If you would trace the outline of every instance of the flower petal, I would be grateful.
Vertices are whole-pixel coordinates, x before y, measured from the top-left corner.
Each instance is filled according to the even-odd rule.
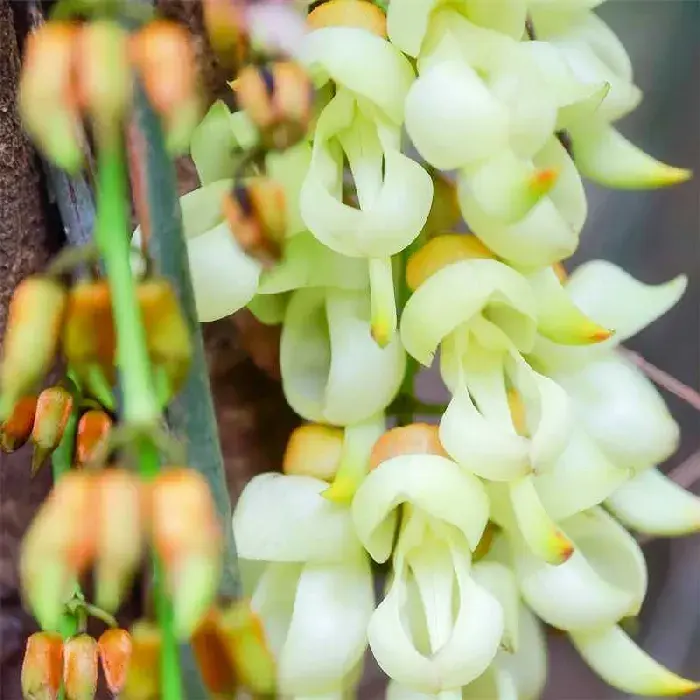
[[[254,477],[246,486],[237,503],[233,517],[234,536],[240,558],[284,562],[302,562],[313,561],[334,562],[357,556],[360,547],[354,532],[349,510],[324,499],[321,494],[329,485],[325,482],[311,477],[268,473]]]
[[[513,573],[509,568],[497,562],[481,560],[473,566],[471,574],[474,581],[494,596],[500,604],[503,611],[504,627],[503,637],[501,641],[501,647],[509,653],[517,653],[520,647],[519,624],[519,612],[520,604],[517,583]]]
[[[389,5],[387,12],[387,33],[391,42],[409,56],[416,57],[420,51],[421,45],[429,24],[432,10],[437,6],[440,0],[393,0]]]
[[[581,631],[570,633],[571,640],[578,651],[591,668],[610,685],[625,693],[648,696],[672,696],[688,694],[699,688],[700,684],[683,678],[673,673],[659,664],[638,646],[616,625],[595,630]]]
[[[391,553],[397,515],[396,508],[402,503],[410,503],[437,519],[452,524],[461,531],[472,549],[476,548],[488,518],[488,500],[481,482],[449,459],[435,455],[403,455],[385,461],[368,475],[356,493],[352,506],[352,516],[358,536],[372,558],[379,562],[386,561]]]
[[[700,531],[700,498],[678,485],[655,468],[651,468],[642,472],[613,492],[606,501],[605,506],[624,524],[635,531],[661,536],[675,536]]]

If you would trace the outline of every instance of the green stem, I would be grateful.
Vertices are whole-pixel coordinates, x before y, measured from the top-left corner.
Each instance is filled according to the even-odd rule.
[[[120,133],[115,130],[110,133],[101,133],[99,138],[96,240],[104,261],[109,280],[117,337],[117,352],[123,396],[123,416],[126,424],[147,428],[157,426],[159,411],[153,388],[152,373],[130,260],[131,251],[128,235],[126,173],[123,141]],[[171,605],[164,590],[159,561],[154,561],[155,572],[153,592],[156,601],[158,621],[162,636],[161,671],[163,700],[183,700],[179,665],[177,641],[174,634]],[[159,472],[160,464],[158,451],[149,438],[144,436],[137,441],[139,471],[144,478],[151,479]]]

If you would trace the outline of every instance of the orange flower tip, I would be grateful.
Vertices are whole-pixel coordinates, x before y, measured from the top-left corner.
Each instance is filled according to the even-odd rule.
[[[552,267],[560,283],[563,285],[568,281],[568,273],[565,268],[561,262],[557,262],[552,265]]]
[[[549,192],[554,186],[558,180],[559,172],[556,168],[547,168],[545,169],[538,170],[529,178],[529,185],[528,189],[536,196],[543,196]]]
[[[133,645],[130,633],[123,629],[107,629],[98,640],[98,651],[104,674],[107,687],[112,694],[117,695],[122,692],[125,685],[128,668],[132,653]]]
[[[375,4],[366,0],[331,0],[314,8],[307,18],[307,25],[313,30],[334,26],[349,27],[363,29],[383,38],[387,37],[387,22],[385,13]]]
[[[283,459],[282,468],[283,473],[288,474],[306,475],[330,482],[335,476],[341,461],[344,433],[342,429],[318,424],[307,424],[296,428],[292,433],[288,441]]]
[[[592,342],[597,343],[605,341],[612,337],[615,334],[615,330],[607,329],[602,327],[598,327],[589,334],[589,338],[590,338]]]
[[[377,468],[380,464],[394,457],[405,455],[427,454],[448,457],[440,440],[438,426],[425,423],[413,423],[409,425],[393,428],[382,435],[373,446],[370,458],[370,470]]]
[[[394,334],[394,330],[388,320],[380,319],[382,320],[375,320],[371,326],[371,335],[377,345],[381,348],[387,347],[393,338]]]
[[[229,86],[231,90],[235,92],[239,89],[240,84],[240,80],[241,79],[237,78],[227,83]]]
[[[557,531],[554,536],[552,546],[552,553],[553,555],[551,564],[563,564],[573,555],[575,548],[572,542],[561,532]]]

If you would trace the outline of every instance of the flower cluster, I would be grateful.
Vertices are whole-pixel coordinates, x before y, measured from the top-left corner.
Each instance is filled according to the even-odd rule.
[[[610,684],[626,692],[650,695],[682,694],[698,687],[657,664],[634,643],[619,623],[639,612],[648,585],[644,556],[628,530],[670,536],[700,529],[700,500],[668,481],[655,467],[676,449],[678,428],[652,384],[618,350],[619,345],[671,308],[685,291],[685,278],[648,286],[603,260],[588,262],[568,277],[559,263],[576,249],[588,208],[580,175],[617,187],[663,186],[686,180],[690,173],[660,163],[625,140],[612,124],[640,102],[627,55],[614,34],[590,9],[596,2],[545,0],[390,0],[387,13],[367,0],[330,0],[309,12],[308,31],[291,59],[244,68],[232,84],[240,111],[216,102],[193,136],[191,151],[203,186],[181,199],[199,320],[212,321],[246,306],[264,323],[281,325],[280,363],[283,389],[290,405],[307,423],[290,438],[282,474],[259,475],[246,487],[232,523],[247,586],[276,658],[278,691],[285,696],[341,697],[359,679],[366,643],[390,680],[389,697],[535,698],[547,674],[542,622],[566,632],[589,665]],[[440,374],[451,395],[436,427],[412,422],[414,365],[430,366],[438,354]],[[376,605],[371,562],[390,565],[385,593]],[[409,414],[408,426],[388,429],[395,413]],[[406,154],[404,130],[421,160]],[[301,66],[317,91],[313,101]]]

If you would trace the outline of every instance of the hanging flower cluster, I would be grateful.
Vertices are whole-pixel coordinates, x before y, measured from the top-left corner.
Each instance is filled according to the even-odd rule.
[[[610,684],[626,692],[654,696],[687,693],[699,687],[655,663],[626,633],[620,623],[639,612],[648,586],[644,556],[628,529],[662,536],[700,530],[700,500],[669,482],[656,467],[675,450],[679,431],[656,389],[616,348],[676,304],[685,289],[685,278],[648,286],[603,260],[588,262],[568,277],[559,263],[574,253],[588,212],[581,174],[611,187],[661,187],[686,180],[690,173],[660,163],[628,142],[612,125],[640,102],[627,54],[611,30],[593,13],[591,0],[391,0],[386,11],[368,0],[331,0],[310,9],[307,33],[290,56],[248,64],[231,84],[238,110],[217,101],[193,135],[191,150],[203,186],[181,199],[199,320],[212,321],[246,306],[264,323],[281,325],[280,363],[283,389],[290,406],[307,422],[290,439],[281,474],[258,475],[243,491],[232,525],[245,580],[276,660],[278,691],[285,696],[340,698],[359,681],[366,644],[390,679],[391,700],[437,696],[530,700],[540,694],[547,671],[542,622],[566,632],[587,663]],[[415,366],[429,367],[436,356],[451,397],[436,425],[413,423]],[[385,589],[375,602],[372,564],[388,565]],[[250,38],[240,23],[237,45],[244,55]],[[409,156],[405,133],[418,155]]]

